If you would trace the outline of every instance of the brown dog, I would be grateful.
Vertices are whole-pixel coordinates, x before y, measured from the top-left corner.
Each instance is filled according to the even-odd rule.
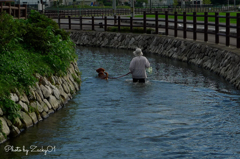
[[[108,77],[108,73],[104,71],[106,70],[102,68],[99,68],[95,71],[98,72],[98,77],[102,79],[106,79],[107,81]]]

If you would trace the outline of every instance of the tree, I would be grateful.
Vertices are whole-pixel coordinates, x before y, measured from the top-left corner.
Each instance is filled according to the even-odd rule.
[[[211,4],[211,0],[203,0],[203,4]]]
[[[148,0],[137,0],[135,1],[141,3],[145,2],[146,5],[148,2]]]
[[[135,7],[143,7],[143,1],[146,5],[148,2],[148,0],[136,0],[135,5]]]
[[[178,0],[174,0],[173,3],[173,4],[175,8],[178,4]]]
[[[191,3],[191,1],[189,0],[185,0],[185,5],[190,5]]]

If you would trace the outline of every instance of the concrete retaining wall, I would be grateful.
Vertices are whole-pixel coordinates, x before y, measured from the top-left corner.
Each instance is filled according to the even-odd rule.
[[[136,47],[140,47],[144,53],[154,53],[163,56],[176,59],[190,64],[194,64],[209,70],[223,77],[228,81],[239,89],[240,89],[240,57],[238,49],[231,49],[227,47],[223,47],[218,45],[212,45],[207,43],[203,43],[199,42],[173,38],[159,35],[140,34],[104,32],[84,31],[80,32],[71,32],[71,37],[74,42],[78,45],[84,46],[105,47],[115,48],[120,49],[135,49]]]

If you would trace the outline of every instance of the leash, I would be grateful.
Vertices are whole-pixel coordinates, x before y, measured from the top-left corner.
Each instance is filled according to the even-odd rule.
[[[107,77],[110,79],[115,79],[120,78],[126,76],[132,72],[128,72],[127,74],[116,77]]]

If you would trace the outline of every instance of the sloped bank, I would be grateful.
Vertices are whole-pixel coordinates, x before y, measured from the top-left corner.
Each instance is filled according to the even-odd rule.
[[[21,107],[21,113],[20,111],[21,118],[16,118],[14,123],[7,119],[1,108],[0,109],[1,132],[0,133],[0,143],[5,142],[8,138],[16,136],[22,132],[25,129],[32,126],[42,120],[50,116],[50,114],[55,112],[63,107],[69,99],[71,99],[73,94],[79,90],[81,81],[80,72],[77,66],[77,62],[72,62],[69,67],[67,71],[67,75],[60,77],[56,76],[52,76],[49,78],[43,77],[38,74],[36,74],[38,81],[34,87],[30,87],[30,91],[27,96],[25,93],[21,93],[17,90],[14,91],[14,93],[11,93],[11,100],[20,105]]]
[[[103,32],[77,31],[79,32],[71,32],[71,39],[78,45],[84,46],[107,47],[121,49],[135,49],[136,47],[140,47],[144,53],[153,53],[170,58],[177,59],[190,64],[194,64],[209,70],[223,77],[232,84],[240,90],[240,59],[239,50],[231,50],[225,46],[225,48],[218,45],[213,45],[205,43],[173,38],[164,36],[143,34],[138,34]]]

